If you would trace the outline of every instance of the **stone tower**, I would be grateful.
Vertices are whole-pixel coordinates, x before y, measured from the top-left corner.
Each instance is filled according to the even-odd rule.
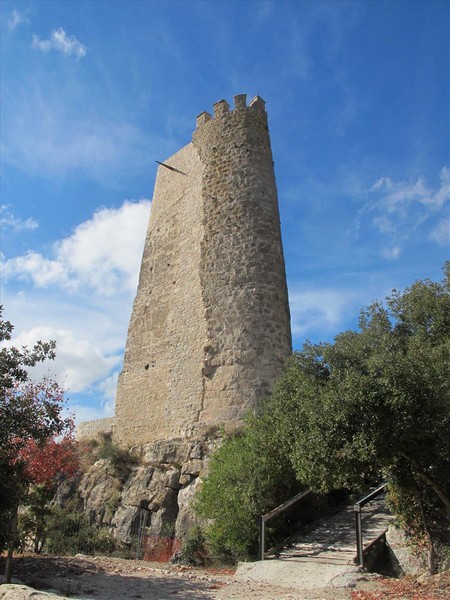
[[[122,444],[139,445],[159,440],[190,436],[220,424],[234,426],[249,409],[255,409],[269,392],[291,350],[290,320],[273,163],[264,101],[258,95],[246,107],[246,95],[237,95],[232,112],[224,99],[214,105],[214,117],[205,112],[197,117],[197,127],[191,142],[167,160],[158,169],[138,288],[129,327],[123,370],[119,379],[114,430],[115,439]]]

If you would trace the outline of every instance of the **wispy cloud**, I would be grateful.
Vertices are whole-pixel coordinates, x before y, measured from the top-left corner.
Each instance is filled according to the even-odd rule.
[[[316,331],[335,333],[341,329],[350,315],[356,316],[361,302],[361,290],[359,293],[352,290],[343,290],[328,288],[314,288],[316,289],[295,290],[289,292],[289,302],[291,313],[291,324],[293,336],[304,338]]]
[[[3,266],[3,275],[5,279],[19,279],[28,280],[38,287],[46,287],[56,285],[64,289],[75,290],[83,287],[93,290],[101,296],[112,295],[124,289],[131,293],[136,288],[150,205],[148,199],[137,202],[126,201],[119,209],[103,208],[95,213],[93,218],[79,225],[71,236],[54,243],[52,257],[48,258],[32,250],[25,255],[12,258],[6,261]]]
[[[173,148],[171,136],[149,135],[130,121],[130,116],[119,114],[105,102],[92,103],[89,98],[89,92],[62,71],[59,79],[49,78],[42,74],[26,81],[18,81],[16,86],[4,87],[2,119],[1,151],[4,165],[11,165],[23,172],[36,176],[54,179],[74,174],[86,176],[102,183],[112,184],[122,176],[139,173],[148,168],[151,156],[167,156]]]
[[[411,204],[416,203],[432,208],[438,209],[443,206],[450,196],[449,181],[449,168],[444,166],[441,170],[440,175],[440,186],[436,191],[427,186],[425,180],[419,176],[416,182],[410,182],[406,181],[396,182],[392,181],[389,177],[383,177],[377,180],[369,191],[382,194],[378,201],[379,205],[384,207],[389,212],[394,213],[406,210]]]
[[[16,232],[24,231],[28,230],[29,231],[34,230],[38,227],[38,223],[32,218],[22,219],[14,216],[10,209],[11,207],[8,205],[0,205],[0,228],[3,230],[10,229]]]
[[[439,245],[444,247],[446,246],[448,247],[450,243],[450,218],[443,218],[434,228],[429,235],[429,239],[433,241]]]
[[[29,23],[28,13],[14,9],[11,14],[8,20],[8,26],[10,30],[13,30],[23,23]]]
[[[420,232],[420,236],[415,239],[432,241],[440,245],[448,244],[448,203],[450,199],[449,170],[446,166],[441,169],[439,176],[439,186],[431,187],[422,176],[412,181],[395,181],[388,177],[381,177],[371,186],[367,193],[367,201],[358,215],[358,231],[363,221],[380,236],[380,253],[382,257],[391,260],[395,260],[402,254],[404,246],[412,237],[414,233]]]
[[[32,43],[32,47],[41,51],[46,52],[53,50],[60,52],[67,56],[74,56],[77,58],[83,58],[86,54],[86,46],[83,44],[72,35],[68,36],[62,27],[58,29],[53,31],[49,39],[40,39],[37,35],[33,35]]]
[[[400,246],[396,245],[392,247],[384,247],[381,252],[382,257],[387,259],[389,260],[393,260],[398,259],[401,253],[401,249]]]

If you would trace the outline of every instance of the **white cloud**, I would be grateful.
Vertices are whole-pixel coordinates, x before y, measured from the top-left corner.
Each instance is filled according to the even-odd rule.
[[[418,241],[429,240],[444,246],[448,239],[448,208],[447,204],[450,199],[449,172],[448,167],[442,167],[439,176],[439,185],[434,188],[428,185],[424,178],[419,177],[414,181],[394,181],[388,177],[382,177],[377,180],[368,191],[369,199],[359,214],[357,227],[360,229],[363,215],[371,215],[371,225],[381,236],[380,252],[382,257],[390,260],[397,259],[403,251],[403,247],[415,232]]]
[[[44,287],[54,283],[60,283],[67,280],[67,274],[63,264],[58,261],[46,259],[36,252],[29,252],[27,255],[14,258],[6,261],[3,266],[3,277],[6,279],[16,277],[22,279],[31,277],[35,285],[39,287]]]
[[[406,181],[394,182],[388,177],[383,177],[377,180],[374,185],[370,188],[369,192],[375,192],[383,194],[378,203],[385,207],[388,212],[397,212],[415,203],[421,204],[427,207],[437,209],[443,206],[450,197],[449,178],[449,171],[448,167],[442,167],[440,174],[440,187],[436,190],[427,187],[425,180],[419,177],[415,183]]]
[[[67,396],[71,410],[76,412],[78,422],[91,418],[98,418],[112,414],[114,410],[115,392],[116,382],[121,365],[132,301],[130,293],[118,293],[111,297],[99,297],[93,293],[62,294],[57,288],[49,289],[34,289],[29,292],[25,291],[13,294],[6,285],[2,295],[2,301],[5,307],[4,317],[15,325],[14,338],[10,345],[33,344],[38,337],[44,341],[56,339],[56,361],[47,361],[34,370],[33,377],[38,378],[45,374],[53,375],[68,392]],[[89,417],[86,412],[92,411],[93,416]]]
[[[33,345],[37,339],[56,341],[56,360],[43,363],[34,368],[31,374],[37,379],[47,374],[58,380],[67,391],[69,410],[76,412],[76,422],[113,415],[118,373],[120,369],[133,296],[136,288],[150,205],[148,199],[137,202],[126,201],[117,209],[100,209],[87,221],[78,226],[70,236],[53,244],[53,254],[47,258],[36,252],[16,257],[5,263],[3,302],[5,306],[5,317],[16,326],[12,346]],[[12,277],[32,280],[33,288],[22,286],[21,292],[13,293]]]
[[[120,373],[120,369],[116,369],[114,372],[105,379],[98,383],[96,387],[96,390],[103,399],[102,405],[104,412],[104,416],[110,416],[114,415],[118,378]],[[122,361],[119,363],[122,364]]]
[[[73,55],[78,58],[83,58],[86,54],[86,47],[73,36],[68,36],[62,27],[53,31],[50,38],[46,40],[41,40],[37,35],[33,35],[32,47],[41,51],[46,52],[53,50],[63,53],[65,55],[69,56]]]
[[[71,236],[53,244],[53,258],[47,258],[36,252],[30,252],[26,255],[13,258],[4,262],[3,273],[5,279],[21,279],[30,280],[38,287],[46,287],[50,285],[57,285],[69,290],[75,290],[83,287],[93,290],[100,296],[112,295],[125,289],[128,293],[135,292],[146,232],[150,203],[147,199],[136,202],[127,201],[118,209],[103,208],[96,212],[93,218],[79,225]]]
[[[120,373],[118,369],[108,377],[100,382],[97,386],[97,390],[101,392],[102,395],[113,407],[116,395],[118,379]]]
[[[29,20],[26,12],[20,12],[15,9],[12,12],[8,21],[8,26],[10,30],[13,30],[17,28],[20,24],[25,23],[29,23]]]
[[[9,206],[3,205],[0,208],[0,228],[7,228],[11,229],[16,232],[28,230],[33,230],[38,227],[38,223],[32,218],[22,219],[15,217],[11,211]]]
[[[12,339],[9,345],[31,347],[39,340],[48,341],[53,339],[56,343],[56,360],[38,364],[29,371],[32,378],[38,379],[47,374],[59,382],[62,387],[73,393],[85,390],[108,375],[112,369],[120,363],[121,358],[116,356],[105,357],[100,349],[87,340],[78,338],[72,330],[66,329],[55,329],[51,327],[36,327],[28,331],[23,332]]]
[[[291,313],[291,322],[292,332],[294,336],[307,336],[310,331],[317,330],[337,332],[344,322],[346,317],[351,310],[348,309],[356,304],[357,295],[350,291],[343,292],[331,289],[309,289],[304,291],[295,291],[289,293],[289,302]]]

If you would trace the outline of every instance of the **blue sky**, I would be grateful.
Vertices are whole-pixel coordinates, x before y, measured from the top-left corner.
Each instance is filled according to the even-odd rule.
[[[157,164],[190,141],[196,116],[224,97],[231,103],[234,94],[260,95],[266,100],[278,188],[295,349],[306,339],[328,341],[344,329],[356,327],[359,308],[421,278],[441,279],[441,267],[449,255],[449,2],[437,1],[202,1],[1,1],[1,145],[2,299],[6,317],[15,324],[15,344],[31,344],[37,339],[56,339],[58,356],[50,371],[68,388],[69,403],[80,421],[112,414],[115,389],[135,290]]]

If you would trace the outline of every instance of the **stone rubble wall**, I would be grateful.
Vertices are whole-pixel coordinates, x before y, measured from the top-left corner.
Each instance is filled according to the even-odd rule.
[[[213,425],[225,425],[229,430],[237,426],[247,410],[258,408],[291,351],[290,321],[274,171],[264,102],[258,96],[246,107],[245,95],[235,96],[236,107],[231,112],[225,100],[214,104],[214,119],[206,112],[198,117],[193,141],[167,160],[158,170],[138,289],[131,317],[122,373],[118,385],[114,434],[115,441],[126,446],[141,445],[159,440],[199,435]]]
[[[108,417],[110,418],[98,419],[84,422],[79,424],[76,429],[76,438],[77,440],[93,438],[97,437],[100,434],[112,434],[114,427],[114,417]]]
[[[415,552],[414,551],[410,541],[407,537],[402,529],[391,523],[386,534],[386,541],[390,550],[398,564],[398,575],[419,575],[427,571],[427,563],[425,553]]]
[[[153,440],[169,438],[179,435],[197,421],[203,395],[202,364],[203,347],[206,330],[203,312],[199,267],[200,261],[200,246],[197,240],[202,239],[201,206],[201,165],[196,151],[190,143],[167,161],[183,173],[178,173],[160,166],[158,171],[147,237],[143,256],[139,283],[130,323],[122,373],[119,380],[116,403],[115,440],[124,445],[141,445]]]

